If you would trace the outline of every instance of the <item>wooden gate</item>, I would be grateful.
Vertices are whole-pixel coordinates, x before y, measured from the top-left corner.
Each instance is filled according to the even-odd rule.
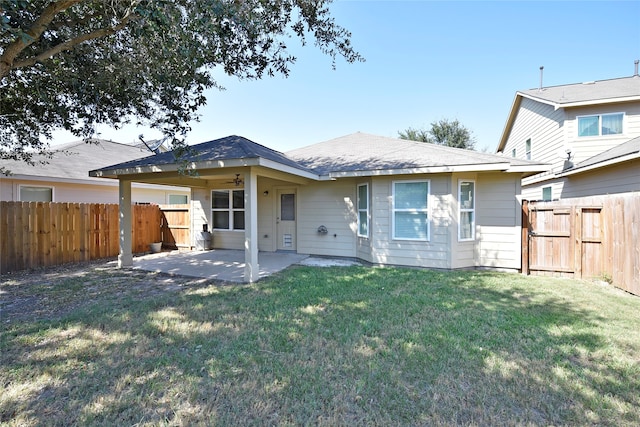
[[[603,277],[603,253],[602,249],[603,235],[603,230],[601,218],[602,207],[572,206],[559,206],[547,203],[539,205],[529,206],[528,253],[529,257],[528,268],[530,272],[549,272],[562,273],[576,278]]]
[[[598,278],[609,281],[615,286],[640,296],[640,195],[633,193],[628,195],[596,196],[578,199],[568,199],[551,202],[531,202],[523,201],[522,270],[524,274],[555,275],[579,278]]]
[[[191,224],[190,213],[190,204],[174,204],[172,205],[160,205],[160,209],[162,216],[162,222],[161,229],[163,246],[170,248],[185,248],[189,249],[191,246],[191,239],[190,228]]]

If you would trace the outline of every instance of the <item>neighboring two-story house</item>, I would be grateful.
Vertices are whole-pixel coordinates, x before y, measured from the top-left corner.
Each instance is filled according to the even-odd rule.
[[[640,191],[640,77],[637,72],[631,77],[588,82],[520,91],[516,94],[497,151],[505,156],[552,164],[551,170],[522,179],[522,198],[529,200],[551,200]]]

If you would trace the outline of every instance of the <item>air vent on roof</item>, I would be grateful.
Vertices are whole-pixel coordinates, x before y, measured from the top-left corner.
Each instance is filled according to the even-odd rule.
[[[584,82],[581,84],[586,85],[591,85],[595,84],[595,81],[586,81],[588,82]]]
[[[635,60],[634,63],[635,68],[634,73],[634,77],[638,77],[639,75],[639,66],[640,60]]]
[[[540,66],[540,78],[539,91],[542,91],[543,85],[543,72],[544,66]]]

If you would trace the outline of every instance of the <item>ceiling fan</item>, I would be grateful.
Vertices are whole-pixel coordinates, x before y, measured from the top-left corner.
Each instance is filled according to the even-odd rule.
[[[243,185],[243,181],[244,180],[240,179],[240,174],[234,174],[236,175],[234,179],[230,181],[227,181],[227,183],[231,183],[235,184],[236,187],[239,187],[242,183]]]

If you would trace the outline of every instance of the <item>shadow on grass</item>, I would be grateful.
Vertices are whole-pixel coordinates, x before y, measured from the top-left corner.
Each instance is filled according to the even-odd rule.
[[[116,299],[102,298],[57,320],[13,325],[3,332],[3,380],[6,392],[0,402],[1,422],[32,424],[187,424],[191,423],[248,424],[584,424],[640,424],[640,369],[638,365],[640,317],[625,306],[616,310],[617,298],[603,291],[593,298],[605,299],[615,308],[607,312],[595,310],[587,303],[577,304],[565,295],[578,283],[564,280],[560,286],[514,275],[470,272],[438,272],[404,269],[338,268],[328,269],[296,267],[253,286],[199,286],[145,297],[137,293],[123,293]]]

